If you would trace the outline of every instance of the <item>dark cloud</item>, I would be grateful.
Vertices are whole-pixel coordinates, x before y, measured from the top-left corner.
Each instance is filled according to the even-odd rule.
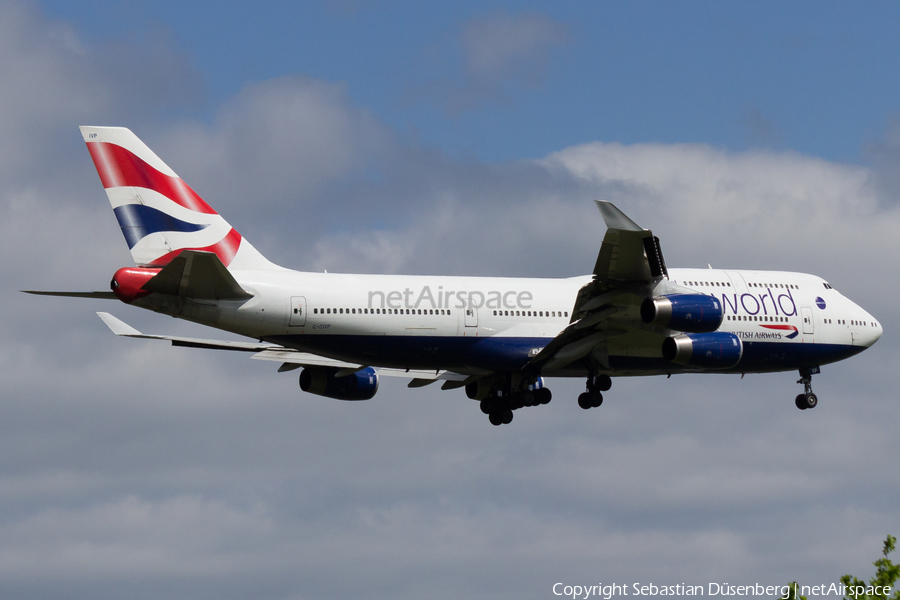
[[[190,63],[178,49],[173,47],[163,30],[152,30],[143,37],[96,46],[86,44],[69,25],[63,22],[47,22],[31,3],[5,1],[0,4],[0,113],[0,175],[6,183],[26,186],[36,178],[45,177],[48,164],[59,170],[73,164],[69,156],[73,147],[81,142],[74,125],[127,120],[133,124],[150,112],[197,101],[202,92],[198,76],[185,66]]]

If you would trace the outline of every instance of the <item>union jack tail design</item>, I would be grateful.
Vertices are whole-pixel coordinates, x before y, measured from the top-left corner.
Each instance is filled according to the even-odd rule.
[[[136,265],[143,267],[163,267],[184,250],[197,250],[215,253],[225,266],[234,269],[269,269],[278,268],[267,260],[198,195],[144,143],[127,128],[81,126],[81,131]]]

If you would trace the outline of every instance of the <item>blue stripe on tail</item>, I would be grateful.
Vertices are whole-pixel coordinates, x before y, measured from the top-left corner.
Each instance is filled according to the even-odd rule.
[[[114,212],[130,249],[148,234],[166,231],[185,232],[192,232],[201,230],[209,226],[206,224],[194,224],[177,219],[157,209],[143,205],[133,204],[127,204],[115,208]]]

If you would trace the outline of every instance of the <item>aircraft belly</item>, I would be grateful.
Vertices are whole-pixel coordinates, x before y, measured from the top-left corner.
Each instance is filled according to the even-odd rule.
[[[501,337],[497,336],[481,338],[469,337],[417,335],[410,336],[376,335],[284,335],[280,336],[267,336],[265,340],[302,351],[363,365],[407,369],[442,369],[464,372],[475,370],[513,371],[523,367],[537,350],[549,343],[550,338]]]
[[[753,342],[743,341],[743,355],[741,361],[732,371],[737,372],[757,372],[789,370],[810,366],[819,366],[843,360],[861,352],[865,348],[844,344],[829,344],[819,343],[811,344],[801,343]]]

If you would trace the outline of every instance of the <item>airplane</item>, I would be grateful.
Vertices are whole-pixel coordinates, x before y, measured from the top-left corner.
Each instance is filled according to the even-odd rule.
[[[550,403],[549,377],[585,378],[587,388],[576,399],[582,409],[600,407],[614,377],[698,373],[742,374],[798,370],[804,391],[794,399],[798,409],[816,408],[818,400],[812,389],[812,377],[824,365],[854,356],[878,341],[883,331],[877,320],[818,276],[794,272],[667,268],[657,236],[638,225],[610,202],[595,201],[606,227],[592,274],[568,279],[381,275],[300,272],[277,266],[264,257],[128,128],[82,126],[82,134],[136,265],[117,269],[107,291],[80,292],[25,291],[32,294],[109,299],[237,334],[256,341],[224,341],[142,333],[107,312],[96,313],[117,336],[171,341],[176,346],[250,352],[254,359],[280,362],[279,373],[300,368],[299,385],[304,392],[341,400],[369,400],[378,392],[379,376],[405,377],[413,388],[440,382],[443,390],[463,388],[495,426],[512,422],[514,410]]]

